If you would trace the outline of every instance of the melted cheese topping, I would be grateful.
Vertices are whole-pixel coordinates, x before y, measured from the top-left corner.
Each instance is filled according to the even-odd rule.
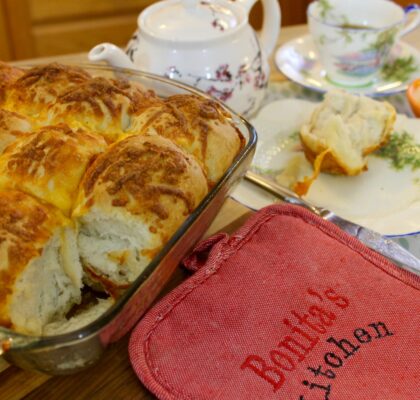
[[[106,143],[100,136],[82,131],[73,131],[64,125],[46,127],[24,137],[10,146],[0,158],[0,188],[15,188],[26,192],[57,207],[68,215],[72,207],[80,181],[92,158],[106,149]]]

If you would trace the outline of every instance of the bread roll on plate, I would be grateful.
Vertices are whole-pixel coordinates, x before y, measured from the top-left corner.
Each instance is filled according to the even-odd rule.
[[[206,173],[210,186],[214,185],[222,176],[232,162],[244,143],[243,137],[230,120],[226,111],[215,101],[198,97],[194,95],[175,95],[166,99],[163,104],[142,109],[134,115],[129,131],[135,134],[157,134],[169,139],[195,157],[202,165]]]
[[[100,282],[107,292],[114,295],[119,290],[133,282],[207,193],[207,183],[202,169],[193,158],[167,139],[157,136],[147,136],[133,135],[112,145],[107,152],[99,156],[86,173],[81,185],[78,200],[73,216],[78,221],[79,229],[78,243],[82,262],[87,273],[92,281]]]
[[[80,301],[80,289],[82,285],[82,268],[79,260],[76,241],[76,235],[71,221],[66,218],[54,207],[41,203],[31,196],[14,190],[0,193],[0,325],[10,328],[22,333],[37,335],[41,334],[44,326],[55,319],[63,318],[72,306]]]
[[[367,169],[367,161],[366,156],[386,143],[392,131],[396,116],[396,111],[389,103],[377,101],[366,97],[349,94],[343,91],[331,91],[325,95],[324,101],[316,109],[312,115],[310,121],[301,128],[300,137],[307,159],[316,165],[316,159],[322,155],[322,160],[318,159],[320,163],[320,170],[334,174],[356,175]]]
[[[106,143],[101,136],[81,130],[74,131],[62,123],[61,125],[44,127],[33,133],[27,135],[9,146],[0,158],[0,189],[13,188],[21,190],[57,207],[68,216],[76,196],[79,184],[87,167],[95,156],[106,150]]]

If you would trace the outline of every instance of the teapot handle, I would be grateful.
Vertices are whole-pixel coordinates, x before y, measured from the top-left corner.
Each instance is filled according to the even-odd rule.
[[[280,30],[281,20],[281,13],[280,6],[278,0],[261,0],[263,8],[263,23],[261,31],[258,32],[259,41],[266,55],[269,56],[273,51],[277,42]],[[239,0],[239,3],[243,5],[247,9],[248,15],[252,7],[256,2],[256,0]]]

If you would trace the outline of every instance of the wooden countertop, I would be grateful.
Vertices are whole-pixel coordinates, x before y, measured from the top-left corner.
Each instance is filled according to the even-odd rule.
[[[7,400],[74,400],[78,399],[101,400],[130,400],[151,399],[155,398],[140,382],[132,370],[128,358],[127,346],[128,336],[107,349],[102,359],[93,367],[85,371],[69,376],[52,377],[38,373],[22,370],[14,366],[10,366],[0,358],[0,398]],[[206,237],[218,231],[234,232],[243,223],[250,213],[248,209],[231,199],[227,199],[218,215],[206,233]],[[87,62],[86,53],[28,60],[19,63],[34,64],[54,61],[63,62]],[[280,45],[292,39],[307,33],[307,25],[298,25],[282,29],[278,43]],[[169,283],[162,293],[163,295],[179,284],[187,275],[183,270],[178,269]],[[403,38],[404,40],[420,50],[420,28]],[[272,63],[270,79],[275,82],[285,80],[285,76],[278,72]]]

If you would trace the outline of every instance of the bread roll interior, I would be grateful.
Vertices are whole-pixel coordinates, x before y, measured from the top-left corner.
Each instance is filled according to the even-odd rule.
[[[31,196],[17,191],[0,192],[0,252],[1,256],[0,281],[0,325],[8,326],[19,332],[33,334],[41,334],[43,326],[52,319],[63,318],[65,314],[72,306],[80,301],[80,290],[82,286],[82,267],[79,260],[76,242],[76,234],[72,222],[66,218],[54,207],[42,203]]]
[[[57,319],[62,320],[68,311],[81,300],[80,293],[82,271],[80,265],[76,246],[75,235],[69,228],[63,231],[55,233],[44,247],[41,256],[31,261],[23,271],[15,283],[13,295],[11,299],[9,309],[11,321],[14,329],[21,332],[39,335],[43,333],[43,328],[49,321]],[[62,243],[63,238],[66,242],[73,241],[73,245]],[[62,248],[67,245],[67,252]],[[68,248],[74,251],[69,253]],[[74,281],[80,281],[77,285]]]
[[[201,167],[195,159],[167,139],[159,136],[137,136],[130,136],[110,147],[108,151],[97,158],[85,175],[81,188],[73,217],[79,223],[79,233],[78,242],[82,261],[91,279],[100,281],[109,293],[113,294],[117,288],[124,287],[135,279],[203,198],[207,192],[207,182]]]
[[[314,163],[317,156],[328,150],[321,163],[321,171],[337,174],[356,175],[367,168],[366,156],[380,147],[387,142],[392,131],[396,116],[396,111],[389,103],[376,101],[367,97],[354,95],[341,91],[331,91],[326,94],[323,102],[315,110],[309,122],[302,127],[300,137],[306,156],[310,162]]]

